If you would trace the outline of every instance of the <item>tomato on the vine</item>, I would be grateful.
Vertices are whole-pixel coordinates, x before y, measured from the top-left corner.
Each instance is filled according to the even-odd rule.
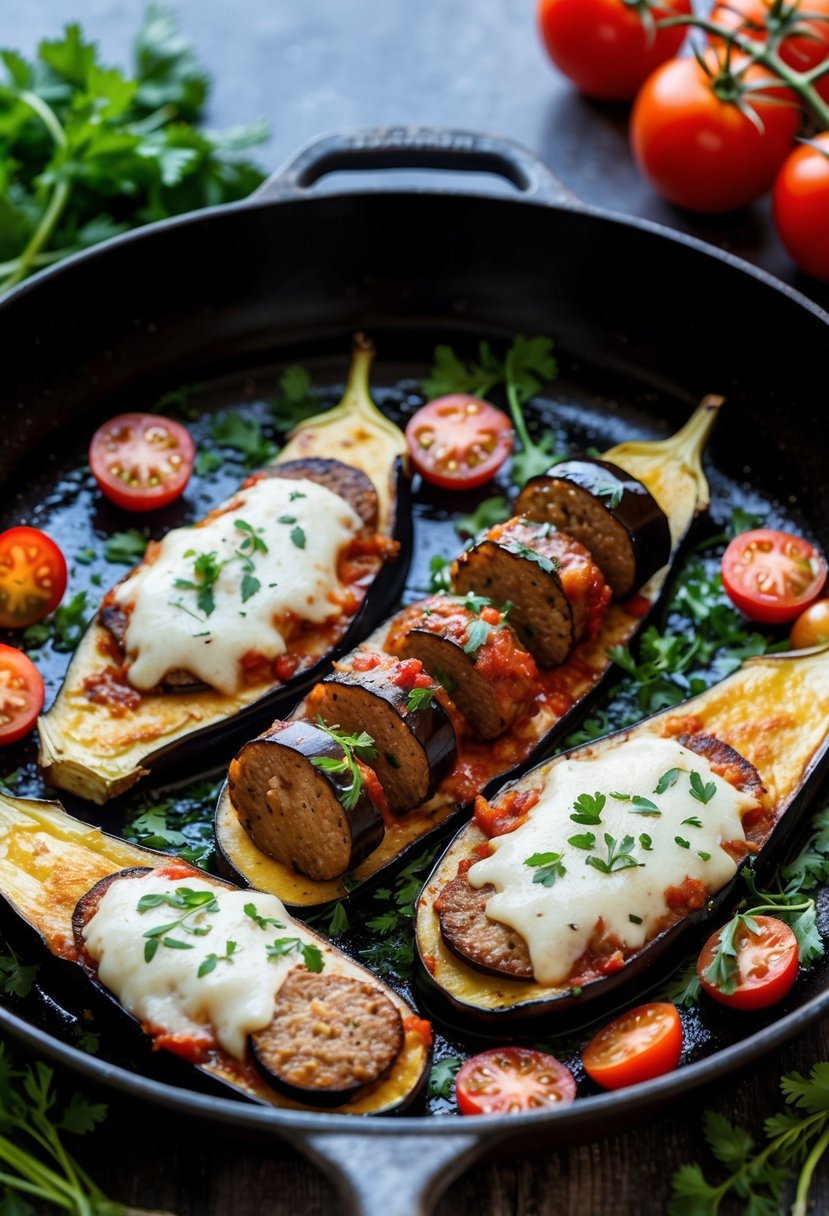
[[[511,452],[513,440],[512,426],[508,416],[487,401],[465,394],[451,394],[433,400],[417,410],[408,423],[405,433],[412,462],[417,471],[430,483],[449,489],[473,489],[491,480]]]
[[[792,29],[792,33],[786,34],[779,47],[780,56],[784,63],[800,72],[810,71],[829,58],[829,20],[819,18],[829,18],[829,0],[787,0],[779,11],[775,8],[774,0],[729,0],[716,5],[709,20],[728,32],[740,32],[753,41],[765,43],[769,35]],[[825,100],[829,100],[829,73],[815,81],[817,90]],[[802,10],[817,20],[801,20],[796,14]],[[720,46],[723,41],[712,34],[709,40]]]
[[[182,494],[191,475],[195,454],[195,445],[187,429],[175,420],[153,414],[131,413],[117,416],[109,420],[96,431],[90,443],[89,458],[91,469],[101,490],[115,505],[131,511],[151,510],[166,506]]]
[[[687,33],[686,27],[658,28],[658,23],[666,18],[692,14],[691,0],[566,0],[538,0],[538,22],[543,41],[553,62],[584,94],[604,100],[632,100],[645,80],[655,68],[678,53]]]
[[[60,548],[43,531],[27,526],[16,526],[0,534],[0,628],[24,628],[40,620],[56,608],[63,596],[67,582],[67,565]]]
[[[770,84],[756,90],[752,87],[769,80],[768,70],[756,64],[727,66],[714,51],[708,51],[703,66],[694,58],[671,60],[652,74],[639,93],[632,113],[631,143],[639,167],[659,193],[678,206],[701,212],[728,211],[751,203],[768,190],[795,140],[801,117],[796,96],[790,89]],[[750,106],[755,118],[743,111]]]
[[[774,219],[779,235],[789,254],[801,269],[818,278],[829,281],[829,157],[829,132],[823,132],[802,144],[785,160],[776,179],[773,196]]]
[[[824,598],[816,601],[803,611],[793,624],[790,634],[790,641],[793,649],[804,649],[829,643],[829,599]]]
[[[794,984],[799,967],[799,950],[794,931],[786,924],[774,916],[747,914],[748,923],[741,921],[734,934],[733,945],[733,965],[726,970],[726,979],[722,974],[723,968],[715,965],[722,948],[722,936],[726,930],[719,930],[708,939],[698,959],[697,972],[702,987],[715,1001],[738,1010],[751,1010],[765,1008],[783,999]]]
[[[675,1005],[664,1002],[655,1002],[632,1009],[614,1020],[597,1033],[584,1050],[582,1060],[585,1070],[591,1078],[604,1088],[617,1089],[642,1082],[676,1069],[681,1055],[683,1042],[681,1021]]]
[[[554,1057],[530,1048],[508,1046],[488,1050],[471,1057],[461,1067],[456,1078],[456,1096],[460,1112],[467,1115],[524,1113],[570,1102],[576,1097],[576,1082],[569,1070]]]
[[[43,680],[34,664],[23,652],[13,647],[0,644],[0,747],[16,742],[31,731],[43,706],[45,698],[45,689]]]
[[[805,539],[783,531],[770,529],[756,529],[739,535],[729,543],[722,557],[722,573],[723,585],[731,601],[752,620],[773,625],[792,621],[809,605],[818,599],[826,579],[827,565],[822,555]]]

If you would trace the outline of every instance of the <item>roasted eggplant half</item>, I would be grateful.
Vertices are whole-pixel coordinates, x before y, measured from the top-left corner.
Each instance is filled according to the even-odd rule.
[[[750,856],[758,866],[770,865],[794,830],[825,770],[829,753],[829,648],[751,659],[728,678],[680,706],[660,712],[632,727],[561,754],[476,805],[475,820],[459,833],[435,866],[417,902],[416,929],[420,980],[427,997],[480,1025],[533,1023],[605,995],[642,975],[693,926],[712,919],[733,899],[739,871]]]
[[[456,731],[457,755],[454,767],[429,800],[405,814],[388,819],[382,843],[350,872],[332,881],[316,882],[258,850],[240,824],[226,788],[220,796],[215,819],[217,851],[225,870],[235,879],[275,893],[289,906],[308,910],[342,898],[368,883],[377,881],[383,870],[451,821],[467,818],[476,797],[526,770],[533,761],[546,754],[584,712],[611,669],[610,649],[630,643],[657,601],[670,571],[670,562],[655,573],[630,601],[611,603],[594,638],[582,640],[562,666],[539,672],[531,696],[522,683],[516,690],[523,712],[503,715],[507,727],[495,738],[487,738],[474,711],[466,721],[459,701],[448,705]],[[666,440],[621,445],[605,455],[615,464],[630,471],[654,496],[670,523],[672,560],[697,514],[709,506],[708,488],[700,459],[722,400],[708,397],[679,432]],[[366,640],[363,650],[401,653],[401,640],[418,632],[431,601],[399,613]],[[505,604],[488,604],[489,596],[458,597],[457,605],[471,615],[460,624],[467,631],[475,618],[485,628],[476,628],[474,646],[466,631],[461,647],[468,656],[485,634],[503,633]],[[451,689],[455,673],[445,671],[445,647],[416,652],[430,675]],[[512,657],[525,653],[517,643]],[[357,652],[344,662],[353,666]],[[371,723],[362,724],[371,735]],[[510,607],[506,624],[513,619]]]
[[[667,516],[656,499],[642,482],[612,462],[595,457],[584,456],[559,463],[547,474],[533,478],[524,487],[515,503],[516,516],[549,524],[588,546],[593,557],[616,598],[624,600],[670,560],[671,535]]]
[[[184,863],[107,835],[69,816],[58,804],[0,797],[0,894],[13,911],[76,976],[80,968],[108,1004],[141,1025],[156,1047],[184,1057],[202,1074],[248,1100],[301,1109],[331,1109],[354,1114],[382,1113],[400,1107],[417,1095],[428,1071],[430,1029],[393,991],[303,925],[292,921],[275,896],[237,889]]]
[[[373,348],[358,340],[343,401],[335,409],[301,424],[272,465],[249,479],[238,493],[194,528],[176,530],[151,547],[142,563],[110,592],[75,653],[55,702],[39,722],[41,768],[48,783],[100,804],[107,801],[171,758],[180,766],[220,738],[225,752],[276,716],[284,716],[336,658],[369,632],[399,599],[411,554],[411,517],[404,436],[374,407],[368,391]]]

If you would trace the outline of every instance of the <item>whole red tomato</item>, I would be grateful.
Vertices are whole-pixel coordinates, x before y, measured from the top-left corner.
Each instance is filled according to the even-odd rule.
[[[775,181],[773,200],[775,224],[782,241],[790,255],[800,268],[818,278],[829,281],[829,131],[815,136],[810,142],[800,145],[784,162]]]
[[[641,170],[660,194],[677,205],[698,212],[724,212],[743,206],[762,196],[771,186],[778,170],[794,143],[799,124],[799,111],[795,94],[780,85],[743,93],[742,106],[751,105],[755,119],[745,113],[734,96],[740,85],[750,86],[769,79],[769,71],[758,65],[732,66],[737,78],[725,69],[714,51],[706,56],[704,68],[695,58],[670,60],[650,76],[639,94],[632,113],[631,138],[633,152]]]
[[[608,100],[631,100],[653,70],[676,54],[684,41],[687,31],[684,27],[657,30],[656,23],[671,16],[691,14],[691,0],[647,0],[634,4],[621,0],[538,0],[538,22],[542,38],[553,62],[585,95]]]
[[[785,63],[800,72],[809,71],[829,58],[829,0],[787,0],[778,16],[775,11],[774,0],[728,0],[728,3],[717,4],[710,19],[725,30],[741,31],[756,42],[765,42],[768,34],[787,26],[791,14],[801,11],[817,17],[825,16],[827,20],[804,21],[794,17],[793,33],[784,38],[780,46],[780,55]],[[825,100],[829,100],[829,73],[816,82],[817,90]],[[710,41],[717,43],[716,37],[712,36]]]

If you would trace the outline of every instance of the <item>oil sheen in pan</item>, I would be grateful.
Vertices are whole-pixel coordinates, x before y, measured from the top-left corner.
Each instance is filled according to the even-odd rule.
[[[192,481],[183,499],[151,517],[129,517],[101,499],[85,466],[88,434],[80,429],[59,451],[34,453],[5,491],[0,508],[1,527],[24,521],[47,531],[67,553],[71,572],[67,599],[85,592],[90,613],[104,590],[130,568],[105,561],[103,540],[114,532],[137,526],[156,536],[201,514],[235,488],[247,470],[242,453],[222,449],[222,466]],[[628,438],[659,438],[689,414],[694,403],[655,392],[650,386],[583,366],[571,368],[563,358],[563,373],[548,396],[528,412],[532,421],[554,430],[561,450],[604,448]],[[217,412],[239,409],[262,424],[264,438],[279,441],[278,406],[274,409],[281,367],[270,367],[241,379],[237,376],[171,394],[161,408],[185,420],[200,447],[208,442]],[[460,544],[453,520],[473,511],[483,499],[510,488],[504,474],[499,481],[467,495],[449,495],[421,485],[414,498],[415,547],[405,598],[407,603],[428,593],[432,557],[452,557]],[[708,1009],[683,1013],[688,1059],[700,1059],[743,1038],[820,991],[828,963],[823,963],[802,979],[784,1005],[751,1019],[750,1026]],[[413,362],[390,363],[385,355],[397,348],[391,338],[375,335],[380,357],[372,378],[373,399],[399,423],[422,403],[417,381],[428,365],[434,342],[418,340]],[[780,513],[776,502],[719,471],[717,460],[730,461],[715,435],[706,467],[712,487],[711,519],[700,527],[699,536],[720,531],[735,506],[760,514],[772,524],[802,530],[804,520]],[[115,831],[167,797],[185,797],[205,776],[203,772],[171,789],[156,785],[99,809],[66,795],[63,802],[71,813]],[[56,1037],[76,1045],[84,1039],[83,998],[61,994],[61,1004],[35,989],[13,1009]],[[369,962],[405,996],[411,997],[406,967],[395,960],[396,935],[378,939],[377,932],[355,927],[338,937],[338,943],[357,956],[374,946]],[[320,392],[320,409],[339,400],[348,344],[344,338],[341,353],[289,351],[289,360],[309,366],[315,384],[331,385]],[[21,771],[13,792],[20,795],[44,795],[34,768],[34,745],[31,741],[0,752],[0,774]],[[100,1058],[161,1076],[169,1072],[161,1058],[105,1034],[98,1050]],[[446,1027],[436,1035],[435,1060],[454,1059],[482,1046],[459,1029]],[[60,683],[69,655],[48,642],[36,656],[51,699]],[[574,1034],[550,1042],[551,1049],[583,1080],[578,1053],[587,1035]],[[369,894],[350,914],[354,926],[383,914],[384,905]],[[427,1102],[434,1113],[454,1109],[443,1096],[433,1094]],[[147,401],[119,400],[109,412],[147,407]],[[197,822],[184,827],[188,842],[195,845],[204,835]],[[819,893],[819,918],[829,922],[829,895]],[[426,861],[410,885],[413,892],[429,868]],[[204,802],[204,823],[210,824],[212,805],[209,795]],[[451,335],[440,334],[433,341],[451,340]]]

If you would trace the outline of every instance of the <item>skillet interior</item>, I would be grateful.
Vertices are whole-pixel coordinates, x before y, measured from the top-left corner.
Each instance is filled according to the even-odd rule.
[[[607,443],[636,431],[664,433],[684,417],[693,401],[707,391],[722,391],[730,399],[711,451],[721,504],[750,486],[775,513],[829,546],[829,510],[823,489],[827,442],[821,391],[827,321],[815,309],[722,256],[703,256],[695,244],[607,217],[570,210],[459,196],[366,194],[256,204],[188,219],[119,241],[107,251],[86,255],[26,286],[0,308],[4,347],[16,353],[13,375],[3,382],[0,478],[9,492],[40,496],[54,481],[48,452],[63,451],[99,416],[186,383],[227,376],[241,384],[241,369],[287,360],[313,361],[321,352],[346,349],[350,331],[365,328],[399,365],[378,368],[378,382],[388,382],[412,362],[424,363],[435,339],[551,332],[566,355],[567,375],[556,388],[560,417],[595,423]],[[794,1002],[742,1043],[732,1030],[718,1041],[721,1053],[700,1062],[621,1102],[608,1095],[585,1098],[572,1109],[571,1128],[591,1135],[729,1067],[746,1062],[819,1016],[827,1004],[829,966],[814,971]],[[182,1109],[262,1128],[327,1127],[332,1118],[249,1110],[190,1095],[181,1097]],[[45,1049],[128,1089],[131,1081],[52,1039]],[[177,1103],[170,1090],[151,1081],[135,1082],[142,1095]],[[557,1135],[568,1135],[563,1111],[533,1123]],[[48,1033],[57,1035],[62,1014],[44,1003]],[[429,1134],[428,1121],[404,1119],[395,1127]],[[1,1010],[0,1026],[31,1036]],[[510,1121],[509,1134],[525,1135],[518,1122]]]

